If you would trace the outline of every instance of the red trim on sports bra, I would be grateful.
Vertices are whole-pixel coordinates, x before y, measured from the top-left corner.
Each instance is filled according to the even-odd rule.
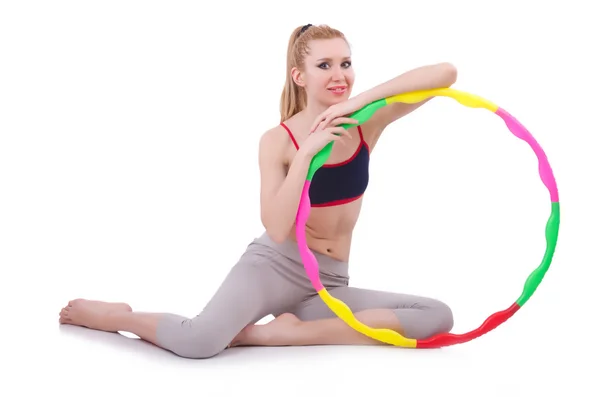
[[[298,148],[299,150],[299,146],[292,133],[289,128],[284,124],[286,123],[281,122],[280,125],[285,128],[285,129],[290,137],[293,143],[297,150]]]
[[[346,199],[336,200],[329,202],[321,204],[317,204],[311,203],[311,206],[317,208],[329,207],[334,206],[345,204],[355,201],[359,199],[364,195],[362,193],[361,195],[354,197]]]

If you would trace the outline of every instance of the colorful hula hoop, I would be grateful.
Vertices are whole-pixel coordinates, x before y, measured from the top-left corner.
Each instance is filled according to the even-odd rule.
[[[560,212],[557,186],[551,167],[543,150],[528,130],[506,111],[491,102],[477,96],[450,88],[418,91],[393,96],[373,102],[353,113],[350,117],[357,120],[359,125],[368,120],[378,109],[394,102],[416,103],[434,96],[443,96],[453,98],[462,105],[473,108],[484,108],[500,116],[512,133],[530,145],[538,159],[538,171],[543,183],[549,191],[551,204],[551,212],[545,227],[546,250],[540,265],[529,274],[519,298],[506,309],[492,314],[476,329],[463,334],[444,333],[422,340],[407,338],[390,329],[371,328],[357,320],[348,306],[340,300],[331,296],[321,282],[319,275],[319,265],[315,257],[308,247],[306,241],[305,229],[311,206],[309,195],[309,190],[314,173],[326,162],[332,150],[333,142],[329,143],[312,159],[302,193],[296,219],[296,233],[298,245],[307,275],[316,291],[327,306],[340,318],[355,330],[378,341],[397,346],[413,348],[435,348],[468,342],[489,332],[512,317],[529,299],[538,287],[550,266],[556,246],[560,221]],[[344,128],[349,128],[357,124],[345,124]]]

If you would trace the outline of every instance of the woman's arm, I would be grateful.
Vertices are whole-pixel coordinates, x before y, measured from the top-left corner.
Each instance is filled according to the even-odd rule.
[[[386,82],[376,86],[348,100],[331,106],[317,117],[311,127],[311,131],[315,130],[319,124],[328,124],[335,118],[350,114],[375,101],[399,94],[415,91],[449,87],[456,82],[457,74],[456,68],[451,63],[440,63],[433,65],[423,66],[404,73]],[[428,99],[415,104],[393,103],[385,106],[377,110],[364,125],[364,130],[371,136],[367,139],[372,142],[376,141],[380,133],[391,123],[415,110],[430,100]]]
[[[439,64],[429,65],[413,69],[356,96],[356,101],[363,106],[376,100],[403,93],[415,91],[449,87],[455,83],[457,78],[457,70],[451,63],[439,63]],[[413,104],[399,103],[390,104],[378,110],[369,120],[370,130],[383,131],[388,125],[413,111],[429,101],[429,99]]]
[[[302,192],[312,158],[300,148],[297,152],[287,171],[287,176],[283,160],[287,141],[284,134],[279,134],[276,128],[267,132],[261,137],[259,145],[259,162],[261,181],[260,203],[261,207],[261,220],[270,238],[277,242],[283,242],[288,236],[294,224]]]

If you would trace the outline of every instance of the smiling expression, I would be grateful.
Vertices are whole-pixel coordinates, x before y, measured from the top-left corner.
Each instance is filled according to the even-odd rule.
[[[294,81],[300,86],[304,87],[309,98],[327,106],[349,99],[351,93],[355,77],[351,61],[350,49],[346,41],[340,38],[326,39],[312,40],[309,44],[309,51],[304,60],[303,71],[295,67],[292,71]]]

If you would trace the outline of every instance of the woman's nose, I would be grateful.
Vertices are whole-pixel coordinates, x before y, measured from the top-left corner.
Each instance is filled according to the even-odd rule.
[[[344,74],[342,69],[340,68],[334,68],[332,74],[333,79],[336,80],[344,80]]]

